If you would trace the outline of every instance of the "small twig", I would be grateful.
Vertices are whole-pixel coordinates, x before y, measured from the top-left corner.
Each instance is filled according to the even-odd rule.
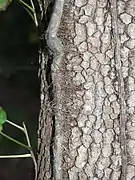
[[[29,149],[30,153],[31,153],[31,157],[33,160],[34,165],[35,169],[35,180],[37,180],[37,164],[35,156],[32,150],[32,147],[31,146],[29,137],[27,129],[24,122],[23,123],[24,131],[28,145],[31,149]]]
[[[26,4],[24,0],[19,0],[24,5],[24,7],[27,7],[27,8],[25,8],[27,12],[29,13],[30,16],[32,17],[32,19],[34,20],[34,23],[35,23],[36,27],[38,27],[38,20],[37,20],[36,10],[35,10],[35,7],[33,2],[33,0],[30,0],[31,6],[29,6],[27,3]],[[31,12],[34,14],[32,15]],[[31,10],[29,11],[29,10]],[[30,12],[30,11],[32,11]],[[31,7],[32,6],[32,7]]]
[[[31,147],[27,146],[24,144],[14,139],[2,132],[0,132],[1,135],[15,143],[29,150],[31,150]]]
[[[24,128],[23,128],[20,126],[8,120],[6,120],[6,122],[19,129],[23,131],[24,133]]]
[[[24,154],[20,155],[2,155],[1,154],[0,159],[4,158],[2,159],[7,158],[26,158],[31,157],[31,154]]]
[[[33,10],[34,20],[36,27],[38,27],[38,22],[35,8],[33,1],[34,0],[30,0],[32,7]]]

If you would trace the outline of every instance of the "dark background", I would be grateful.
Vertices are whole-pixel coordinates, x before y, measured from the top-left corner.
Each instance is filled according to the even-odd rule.
[[[36,154],[37,140],[37,135],[38,117],[40,105],[40,84],[38,76],[38,40],[37,31],[33,22],[29,15],[18,1],[13,1],[10,5],[5,12],[0,12],[0,105],[7,111],[8,119],[20,125],[23,121],[26,124],[35,154]],[[33,162],[29,157],[24,159],[0,159],[0,180],[34,180],[33,166]],[[1,136],[0,137],[0,155],[11,154],[21,154],[28,153],[27,150],[18,145],[17,145]],[[25,143],[26,143],[24,134],[20,131],[13,127],[5,123],[3,132]]]

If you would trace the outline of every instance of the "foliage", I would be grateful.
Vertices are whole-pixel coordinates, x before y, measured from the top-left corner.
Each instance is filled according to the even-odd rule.
[[[13,155],[1,155],[0,158],[20,158],[31,157],[33,161],[35,169],[35,180],[37,176],[37,165],[36,161],[31,145],[27,130],[27,129],[24,123],[23,124],[22,122],[23,126],[20,126],[16,124],[11,121],[7,120],[7,115],[3,108],[1,106],[0,108],[0,135],[4,136],[4,137],[13,142],[25,148],[29,151],[29,154]],[[6,124],[4,123],[8,123],[13,126],[22,131],[25,135],[27,141],[27,145],[11,137],[3,132],[3,124]],[[29,14],[33,20],[37,28],[38,25],[37,16],[35,9],[35,7],[33,1],[34,0],[30,0],[31,5],[29,5],[23,0],[18,0],[24,7]],[[6,11],[8,6],[12,1],[13,0],[0,0],[0,11]]]
[[[7,120],[7,116],[6,113],[2,107],[0,107],[0,131],[2,131],[3,127],[3,125],[6,121]]]
[[[33,20],[36,26],[38,26],[37,15],[35,10],[35,6],[34,5],[33,0],[30,0],[31,6],[24,1],[22,0],[18,0],[22,5],[23,3],[23,5],[25,9],[31,17]],[[0,11],[5,11],[10,3],[13,1],[11,0],[0,0]]]
[[[11,141],[25,148],[30,152],[29,154],[13,155],[6,155],[8,156],[4,155],[0,156],[0,158],[21,158],[30,157],[34,160],[33,161],[35,168],[35,180],[37,176],[37,165],[35,157],[33,152],[32,149],[30,141],[28,134],[27,128],[26,127],[23,121],[22,125],[23,123],[23,127],[20,126],[16,124],[11,121],[7,120],[7,115],[5,111],[1,106],[0,108],[0,134]],[[6,123],[8,123],[13,126],[22,131],[25,135],[27,141],[27,145],[26,145],[19,141],[13,138],[2,132],[3,128],[3,124]]]
[[[0,11],[5,11],[10,3],[11,3],[11,0],[0,0]]]

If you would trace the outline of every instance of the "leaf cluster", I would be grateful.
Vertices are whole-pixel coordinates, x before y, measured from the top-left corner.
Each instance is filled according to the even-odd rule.
[[[3,129],[3,125],[6,121],[7,119],[7,115],[3,108],[1,106],[0,109],[0,133]],[[0,0],[0,1],[1,1],[2,0]]]

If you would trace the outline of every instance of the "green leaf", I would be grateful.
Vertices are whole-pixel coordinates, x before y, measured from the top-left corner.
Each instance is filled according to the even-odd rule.
[[[3,126],[1,124],[0,127],[0,133],[3,129]]]
[[[13,0],[0,0],[0,11],[5,11],[8,6],[11,2]]]
[[[1,125],[5,123],[7,119],[7,115],[5,111],[4,111],[2,107],[0,107],[0,126],[3,126]]]

